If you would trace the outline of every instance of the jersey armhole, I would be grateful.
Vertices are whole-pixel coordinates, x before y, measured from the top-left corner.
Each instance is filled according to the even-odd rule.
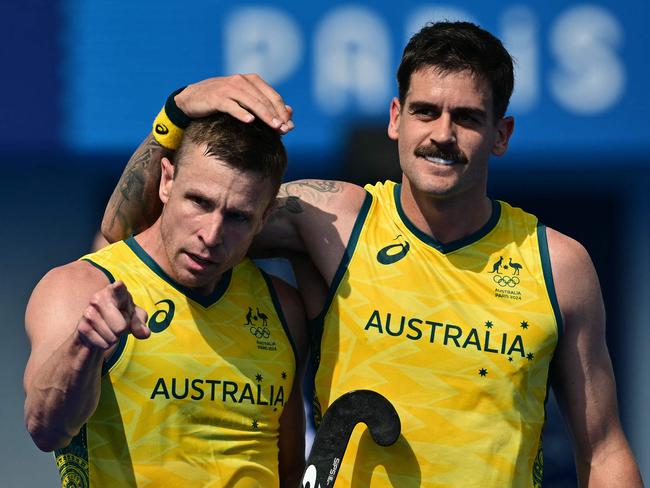
[[[261,268],[257,268],[261,274],[265,281],[274,306],[277,315],[288,339],[294,354],[295,366],[296,375],[298,372],[298,368],[300,361],[297,348],[292,334],[282,310],[281,304],[273,283],[272,277]]]
[[[544,280],[547,292],[555,317],[557,326],[558,344],[564,332],[564,326],[553,279],[551,263],[547,237],[546,226],[540,222],[537,223],[537,234],[539,250]]]
[[[124,334],[120,339],[118,345],[109,358],[106,359],[102,367],[101,375],[104,376],[110,371],[121,356],[126,346],[128,338],[128,334]],[[111,284],[116,281],[111,272],[99,264],[88,258],[83,258],[80,260],[87,262],[104,273]]]

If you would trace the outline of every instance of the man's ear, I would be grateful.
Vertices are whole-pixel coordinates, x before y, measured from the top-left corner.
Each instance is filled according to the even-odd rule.
[[[393,140],[397,140],[399,135],[399,129],[401,113],[401,105],[399,99],[396,97],[394,97],[391,102],[390,111],[390,118],[388,127],[387,131],[389,138]]]
[[[171,160],[165,157],[161,157],[161,176],[159,188],[159,196],[161,201],[166,204],[169,198],[173,184],[174,178],[175,167]]]
[[[496,156],[501,156],[505,154],[509,145],[509,141],[514,129],[514,119],[511,115],[503,118],[497,122],[497,136],[492,149],[492,154]]]

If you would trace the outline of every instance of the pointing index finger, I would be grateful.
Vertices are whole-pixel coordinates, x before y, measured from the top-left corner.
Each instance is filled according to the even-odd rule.
[[[119,280],[112,284],[112,293],[115,300],[115,304],[118,310],[124,313],[126,318],[130,319],[134,312],[134,306],[132,298],[126,286],[123,281]]]

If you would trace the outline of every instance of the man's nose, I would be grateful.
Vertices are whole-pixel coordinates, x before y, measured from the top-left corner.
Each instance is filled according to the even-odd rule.
[[[224,216],[219,212],[214,212],[213,214],[207,215],[201,229],[200,236],[201,239],[207,247],[213,247],[222,243],[223,238]]]
[[[438,146],[448,146],[456,143],[456,137],[455,126],[453,123],[451,115],[447,113],[442,113],[438,118],[431,122],[430,141]]]

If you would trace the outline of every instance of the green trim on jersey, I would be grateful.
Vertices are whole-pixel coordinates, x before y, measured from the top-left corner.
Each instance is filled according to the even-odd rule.
[[[564,326],[557,298],[553,279],[545,225],[538,221],[537,228],[537,232],[538,244],[544,279],[549,299],[556,319],[558,339],[558,344],[563,334]],[[539,438],[539,445],[538,452],[532,467],[531,477],[534,488],[542,488],[544,459],[543,450],[543,436],[544,432],[542,428]],[[547,379],[545,396],[544,401],[544,425],[546,425],[549,394],[551,387],[551,375],[549,374]],[[557,349],[556,348],[552,355],[554,356]]]
[[[204,307],[207,308],[215,304],[225,293],[230,283],[232,273],[232,269],[226,270],[212,293],[208,295],[202,295],[191,289],[180,284],[171,278],[151,257],[140,245],[132,235],[123,242],[153,271],[161,278],[187,297]]]
[[[396,184],[394,188],[394,199],[398,215],[409,230],[424,243],[434,248],[443,254],[447,254],[469,245],[481,239],[494,229],[500,219],[501,211],[501,207],[499,201],[491,200],[492,208],[491,216],[484,226],[475,232],[467,236],[452,242],[445,244],[426,234],[414,225],[407,216],[403,209],[401,202],[401,184]]]
[[[103,376],[107,374],[112,368],[121,356],[126,346],[129,334],[125,334],[120,337],[119,343],[116,348],[109,358],[104,363],[102,367],[101,375]]]
[[[269,292],[277,314],[294,353],[295,361],[295,369],[298,370],[298,366],[300,362],[296,345],[283,312],[281,304],[270,275],[260,268],[258,268],[267,285]]]
[[[128,334],[121,336],[118,345],[111,355],[104,363],[102,366],[101,375],[107,374],[120,357],[126,346]],[[114,283],[116,280],[112,273],[102,266],[88,258],[82,258],[81,260],[90,264],[104,273],[111,283]]]
[[[543,274],[550,302],[556,318],[558,337],[558,344],[561,339],[564,329],[563,321],[555,289],[547,239],[546,226],[540,222],[538,222],[537,231],[540,255],[542,264]]]
[[[87,258],[83,258],[80,260],[87,262],[104,273],[108,279],[111,284],[115,282],[116,281],[112,273],[105,268],[91,260]]]

